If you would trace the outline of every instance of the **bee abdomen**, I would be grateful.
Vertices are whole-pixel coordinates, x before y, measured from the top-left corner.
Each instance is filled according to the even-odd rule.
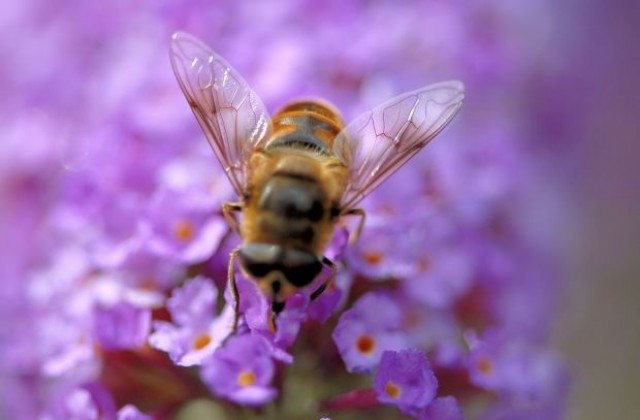
[[[310,192],[300,188],[285,187],[283,188],[270,188],[271,184],[281,184],[277,182],[269,182],[263,194],[259,203],[260,208],[271,212],[286,219],[293,220],[307,220],[312,222],[316,222],[322,219],[324,212],[321,197],[314,196],[313,191]]]
[[[258,206],[261,211],[258,217],[258,227],[265,236],[283,243],[308,249],[312,248],[318,236],[318,222],[327,217],[322,192],[315,181],[293,173],[294,174],[282,174],[272,177],[265,185],[258,199]]]

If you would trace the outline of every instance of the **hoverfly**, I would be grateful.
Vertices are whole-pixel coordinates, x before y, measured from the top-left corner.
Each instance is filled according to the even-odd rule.
[[[175,33],[172,38],[170,50],[171,63],[179,84],[194,114],[240,200],[223,204],[223,213],[231,228],[240,234],[243,243],[229,254],[228,285],[235,304],[234,331],[239,317],[239,300],[235,277],[235,263],[238,258],[242,272],[257,281],[261,289],[271,300],[272,318],[283,310],[286,299],[298,289],[310,285],[326,265],[334,272],[311,296],[312,300],[324,290],[336,271],[336,265],[323,254],[339,219],[346,216],[359,216],[359,222],[353,238],[357,238],[364,224],[365,212],[356,205],[368,194],[432,140],[453,118],[461,106],[464,95],[463,84],[457,80],[439,83],[397,96],[357,118],[345,127],[337,110],[325,102],[304,100],[290,103],[271,118],[262,101],[233,67],[199,40],[185,33]]]

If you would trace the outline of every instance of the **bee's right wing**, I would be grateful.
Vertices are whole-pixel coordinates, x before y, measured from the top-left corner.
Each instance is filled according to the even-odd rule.
[[[241,196],[246,180],[246,164],[253,150],[266,140],[271,129],[270,117],[262,101],[235,69],[198,39],[185,33],[177,32],[172,37],[170,51],[170,60],[178,82],[194,114],[238,195]]]
[[[368,112],[358,117],[344,129],[337,137],[333,147],[336,156],[344,162],[350,170],[349,181],[340,206],[343,211],[351,209],[376,187],[397,170],[436,136],[453,118],[461,106],[464,96],[464,85],[458,81],[449,81],[435,84],[397,96]]]

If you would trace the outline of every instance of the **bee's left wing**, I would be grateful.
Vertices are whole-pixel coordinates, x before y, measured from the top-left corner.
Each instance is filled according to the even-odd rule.
[[[238,196],[242,194],[246,180],[246,164],[253,150],[266,139],[271,128],[269,115],[261,100],[237,71],[221,57],[209,49],[204,43],[192,36],[185,33],[178,32],[172,36],[170,51],[171,64],[180,86],[186,98],[218,159],[230,180]]]
[[[461,106],[464,96],[464,85],[458,81],[450,81],[432,85],[400,95],[358,117],[341,132],[334,143],[334,152],[350,169],[349,182],[341,204],[343,211],[351,209],[369,193],[405,163],[437,135],[453,118]]]

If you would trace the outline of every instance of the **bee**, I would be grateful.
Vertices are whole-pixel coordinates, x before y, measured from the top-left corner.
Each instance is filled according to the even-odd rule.
[[[240,234],[243,243],[230,253],[227,284],[235,305],[234,331],[239,319],[239,299],[235,276],[236,259],[244,274],[258,282],[259,287],[271,300],[272,318],[283,310],[287,298],[299,289],[312,284],[326,265],[333,273],[309,296],[315,300],[334,277],[337,267],[324,253],[339,220],[348,216],[360,217],[352,239],[358,237],[365,222],[365,211],[357,206],[362,199],[424,147],[451,121],[461,106],[464,95],[463,84],[456,80],[427,86],[398,96],[362,115],[346,126],[337,110],[326,102],[311,100],[293,101],[271,117],[259,97],[229,63],[191,35],[178,32],[172,36],[170,51],[172,68],[191,109],[238,196],[238,201],[223,204],[223,214],[231,228]]]

